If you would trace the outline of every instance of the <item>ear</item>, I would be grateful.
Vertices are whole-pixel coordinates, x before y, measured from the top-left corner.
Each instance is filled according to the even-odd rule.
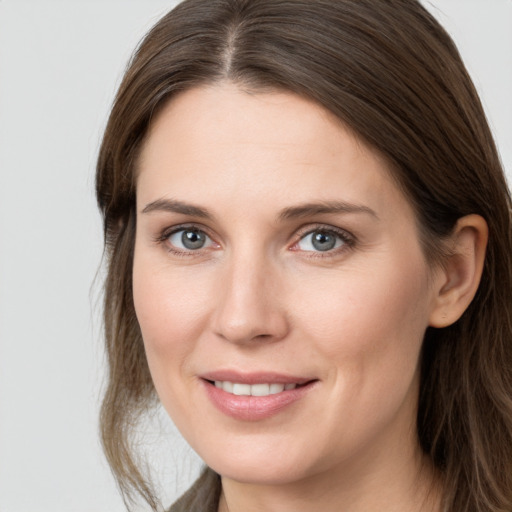
[[[433,307],[430,314],[429,321],[429,326],[441,328],[452,324],[460,318],[474,297],[478,288],[482,274],[488,237],[488,227],[486,222],[480,215],[469,215],[459,219],[448,242],[450,253],[443,266],[438,269],[435,275],[435,293]]]

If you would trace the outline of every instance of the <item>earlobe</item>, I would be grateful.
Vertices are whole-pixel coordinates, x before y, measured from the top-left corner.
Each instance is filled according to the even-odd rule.
[[[429,326],[441,328],[452,324],[460,318],[471,302],[477,291],[482,274],[488,237],[488,227],[486,222],[480,215],[468,215],[458,220],[450,239],[450,253],[445,262],[436,275],[434,304],[429,319]]]

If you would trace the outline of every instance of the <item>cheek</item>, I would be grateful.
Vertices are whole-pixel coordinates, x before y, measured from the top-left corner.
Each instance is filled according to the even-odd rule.
[[[332,429],[326,435],[339,436],[341,428],[346,440],[339,446],[344,450],[349,446],[358,447],[386,431],[388,426],[396,424],[396,418],[402,418],[405,424],[410,425],[414,422],[418,388],[418,362],[424,333],[428,322],[426,288],[428,281],[424,272],[416,272],[414,267],[397,272],[390,265],[384,273],[367,271],[364,275],[354,272],[340,277],[338,286],[334,281],[324,283],[321,300],[318,294],[304,293],[301,302],[302,316],[315,320],[304,324],[304,332],[309,340],[316,340],[317,355],[328,369],[324,380],[330,392],[329,406],[322,411]],[[339,427],[339,418],[349,418],[345,426]]]
[[[385,387],[406,386],[412,379],[416,370],[423,338],[428,322],[428,282],[426,269],[420,260],[417,265],[402,262],[390,261],[388,265],[373,269],[366,267],[364,273],[353,269],[304,289],[300,293],[298,316],[311,321],[301,322],[308,338],[316,341],[317,347],[323,357],[333,362],[333,379],[342,377],[343,381],[340,386],[350,386],[362,393],[373,386],[381,389]]]
[[[133,292],[136,315],[140,326],[150,369],[157,391],[165,388],[165,382],[173,380],[181,374],[186,365],[188,356],[192,353],[203,329],[207,311],[209,306],[208,293],[204,281],[199,277],[187,276],[187,272],[175,272],[160,261],[143,254],[138,255],[136,250],[133,273]],[[202,286],[197,285],[202,281]]]

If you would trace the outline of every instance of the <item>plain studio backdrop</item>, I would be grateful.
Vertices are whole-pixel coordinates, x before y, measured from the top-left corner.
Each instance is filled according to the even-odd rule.
[[[177,2],[158,0],[0,0],[0,512],[122,512],[124,508],[100,449],[97,432],[97,417],[103,373],[99,292],[100,284],[92,286],[102,254],[101,224],[93,194],[95,161],[106,117],[129,56],[144,33]],[[427,4],[456,40],[481,95],[507,171],[512,174],[512,0],[434,0]],[[169,442],[155,446],[152,457],[164,475],[169,500],[182,491],[196,475],[198,460],[163,420]],[[158,421],[147,434],[148,441],[157,440]]]

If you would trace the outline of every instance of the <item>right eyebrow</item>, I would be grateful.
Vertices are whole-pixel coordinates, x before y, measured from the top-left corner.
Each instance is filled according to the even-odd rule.
[[[159,199],[147,204],[140,212],[144,214],[159,211],[175,213],[187,215],[207,219],[212,219],[213,217],[207,210],[190,204],[172,199]]]

